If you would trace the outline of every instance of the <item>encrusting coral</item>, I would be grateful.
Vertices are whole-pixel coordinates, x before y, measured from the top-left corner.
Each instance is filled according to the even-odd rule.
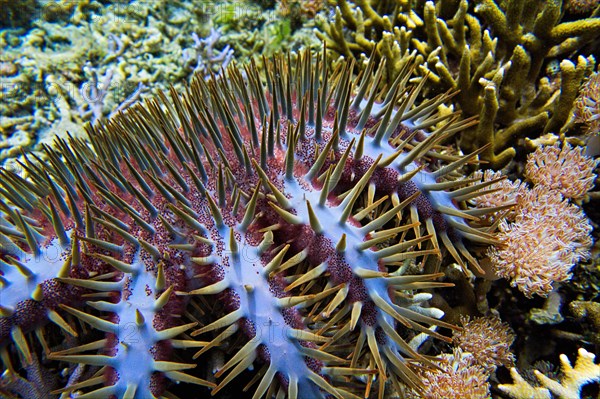
[[[387,74],[394,77],[401,68],[401,59],[413,51],[418,52],[421,63],[419,70],[422,76],[428,75],[428,88],[432,90],[460,90],[454,101],[467,116],[478,115],[480,123],[465,133],[461,145],[467,152],[487,144],[492,144],[481,156],[495,169],[505,166],[515,156],[514,139],[525,136],[533,138],[548,132],[558,133],[567,122],[582,79],[591,72],[596,60],[585,56],[562,58],[580,50],[600,36],[600,19],[592,17],[573,21],[562,21],[561,0],[545,1],[516,1],[496,2],[492,0],[464,1],[405,1],[397,3],[338,0],[334,22],[323,21],[321,37],[336,54],[359,60],[368,55],[385,56],[388,60]],[[559,66],[558,73],[552,72],[541,78],[542,67],[552,59]]]
[[[595,355],[580,347],[574,368],[565,354],[560,355],[562,377],[559,381],[549,378],[537,370],[534,372],[539,382],[540,386],[533,386],[522,377],[515,368],[511,368],[511,375],[514,381],[514,384],[502,384],[497,387],[514,399],[580,399],[580,393],[582,386],[594,382],[600,381],[600,364],[594,364]]]

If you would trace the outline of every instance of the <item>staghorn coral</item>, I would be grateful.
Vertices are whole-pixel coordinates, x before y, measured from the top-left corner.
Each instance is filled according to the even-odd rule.
[[[525,168],[525,177],[534,184],[545,187],[550,190],[554,190],[561,193],[563,197],[575,200],[581,200],[593,188],[596,175],[593,173],[599,161],[584,155],[585,148],[579,146],[574,148],[565,142],[561,147],[558,143],[552,146],[540,146],[534,152],[529,154]]]
[[[510,352],[510,347],[514,341],[515,337],[508,324],[504,323],[497,317],[480,317],[470,320],[464,315],[461,320],[462,331],[454,331],[452,336],[454,345],[458,347],[463,351],[471,354],[474,359],[474,363],[482,367],[488,372],[494,371],[499,366],[511,366],[514,362],[514,355]]]
[[[93,368],[93,377],[72,381],[59,392],[89,397],[134,398],[165,395],[172,382],[200,385],[214,394],[231,387],[231,382],[251,366],[255,369],[253,397],[336,398],[382,397],[404,385],[418,393],[425,388],[416,370],[434,369],[436,365],[406,342],[416,334],[450,341],[434,327],[458,328],[440,320],[443,312],[428,305],[432,295],[420,290],[451,287],[440,280],[442,273],[424,274],[424,263],[446,254],[466,271],[482,272],[470,248],[492,244],[495,225],[486,225],[477,217],[497,209],[472,208],[469,202],[495,180],[475,184],[461,174],[462,167],[475,162],[479,152],[458,156],[437,144],[474,123],[439,110],[449,95],[441,95],[420,103],[415,102],[423,85],[409,86],[413,59],[402,76],[391,85],[380,82],[384,67],[373,62],[359,80],[352,76],[352,61],[333,71],[326,67],[325,55],[315,58],[307,51],[291,62],[291,57],[275,57],[259,70],[254,62],[242,69],[232,65],[224,74],[206,81],[199,75],[183,94],[158,92],[158,96],[106,122],[87,127],[92,145],[72,137],[57,140],[55,149],[44,147],[46,161],[29,155],[21,164],[29,178],[2,168],[0,199],[1,279],[0,355],[6,369],[14,371],[14,361],[32,362],[32,353],[44,353],[52,362],[82,364]],[[70,334],[74,343],[58,350],[49,350],[42,331],[49,320],[62,332],[48,336],[54,341]],[[214,383],[203,377],[206,356],[220,349],[227,357],[217,365]],[[185,351],[201,347],[193,357]],[[488,389],[477,384],[476,393]],[[34,330],[41,345],[31,337]]]
[[[215,51],[215,46],[221,37],[221,32],[212,28],[209,35],[205,38],[200,39],[196,33],[191,34],[195,43],[193,49],[194,55],[191,48],[184,50],[183,55],[184,62],[195,61],[195,65],[194,74],[201,73],[205,80],[209,78],[211,74],[218,74],[222,71],[224,71],[232,60],[234,51],[227,45],[221,51]]]
[[[493,0],[468,1],[406,1],[395,3],[338,0],[334,22],[323,21],[320,36],[335,53],[359,60],[366,55],[383,56],[388,60],[387,73],[393,78],[402,68],[402,57],[416,50],[421,60],[420,73],[429,77],[427,87],[432,90],[460,90],[454,101],[466,114],[479,116],[481,123],[465,133],[460,146],[469,152],[488,143],[492,144],[482,156],[495,169],[505,166],[515,155],[514,139],[525,135],[531,138],[549,132],[559,132],[569,119],[569,113],[584,75],[589,74],[595,62],[592,58],[583,56],[566,59],[565,55],[577,52],[600,35],[600,19],[586,18],[574,21],[561,20],[561,1],[538,1],[525,3],[521,1],[494,2]],[[558,60],[559,74],[551,73],[544,76],[543,67],[550,60]]]
[[[592,229],[586,217],[580,209],[563,198],[559,192],[549,191],[545,186],[537,186],[517,196],[516,215],[513,224],[503,220],[500,224],[499,245],[490,249],[488,253],[497,274],[502,277],[511,280],[511,285],[516,286],[529,298],[535,294],[545,296],[552,290],[554,282],[561,282],[570,278],[570,270],[577,262],[590,257],[589,250],[592,244],[590,233]]]
[[[594,363],[595,355],[580,347],[574,368],[565,354],[560,354],[562,377],[559,382],[548,377],[536,370],[535,375],[540,383],[541,387],[534,387],[519,375],[518,371],[514,368],[511,369],[511,375],[514,381],[514,384],[502,384],[497,387],[514,399],[550,399],[554,397],[561,399],[580,399],[580,391],[582,386],[594,382],[600,381],[600,365]]]
[[[351,79],[346,62],[332,75],[309,62],[290,67],[284,58],[267,61],[264,72],[254,66],[242,67],[241,73],[227,72],[214,83],[194,83],[185,95],[150,102],[92,130],[98,137],[91,151],[79,140],[58,140],[59,151],[43,150],[44,163],[30,156],[28,181],[2,173],[1,197],[20,214],[6,215],[0,218],[0,231],[22,249],[16,252],[26,267],[8,261],[14,288],[29,287],[15,313],[5,295],[0,301],[4,318],[31,326],[27,311],[40,320],[33,328],[12,329],[1,345],[23,380],[23,371],[17,369],[27,362],[21,349],[26,347],[31,355],[38,354],[56,370],[72,363],[71,370],[86,370],[85,374],[75,373],[50,395],[101,396],[115,391],[117,397],[165,394],[203,397],[293,396],[296,380],[298,397],[390,397],[390,392],[422,380],[427,389],[429,379],[436,381],[432,359],[421,355],[412,342],[422,341],[434,330],[441,314],[430,300],[442,291],[458,315],[477,301],[477,308],[487,310],[486,293],[473,288],[483,283],[459,272],[468,268],[476,272],[482,250],[476,243],[494,243],[491,234],[500,215],[513,214],[510,210],[515,194],[500,172],[464,180],[461,165],[471,163],[451,146],[442,124],[453,119],[437,99],[428,104],[441,112],[430,113],[412,97],[429,96],[428,81],[421,88],[403,84],[411,78],[402,74],[402,84]],[[352,249],[359,241],[349,233],[376,221],[401,204],[401,195],[408,185],[381,189],[387,181],[384,171],[399,169],[404,153],[421,152],[405,171],[422,193],[383,225],[362,238],[374,246],[361,251],[378,254],[381,250],[408,258],[392,263],[377,260],[379,270],[390,274],[360,275],[358,280],[371,287],[385,280],[392,289],[380,296],[412,315],[408,320],[378,308],[373,345],[365,314],[371,314],[369,299],[356,298],[360,285],[353,276],[365,272],[353,266],[350,284],[344,275],[349,268],[340,268],[336,276],[334,262],[341,258],[351,265],[377,263],[368,257],[356,258]],[[74,251],[54,242],[42,252],[47,262],[23,254],[28,251],[29,226],[37,239],[60,235],[47,222],[55,221],[54,207],[59,219],[74,221],[78,210],[86,228],[69,232],[85,260],[83,273],[46,279],[39,270],[57,269]],[[366,125],[367,159],[381,151],[374,138],[382,124],[390,129],[399,114],[403,121],[390,137],[392,146],[405,146],[391,166],[381,162],[361,190],[355,188],[364,170],[355,160],[361,138],[355,112],[362,112],[373,97],[373,109]],[[175,288],[166,296],[159,277],[167,271],[185,270],[189,286]],[[330,148],[317,179],[300,177],[297,170],[291,180],[287,175],[288,162],[306,172],[324,149]],[[143,265],[127,251],[136,245],[132,238],[149,235],[138,247],[140,253],[152,251],[146,242],[161,250]],[[305,192],[326,191],[327,165],[330,176],[338,169],[340,182],[330,177],[329,183],[337,186],[326,197],[326,210]],[[345,226],[340,229],[334,219],[340,217],[341,203],[359,191]],[[78,335],[68,345],[47,352],[40,335],[56,342],[69,335],[69,328]],[[268,321],[261,314],[254,314],[253,298],[269,291]],[[256,176],[239,170],[247,168],[247,156],[256,175],[264,158],[267,184],[256,181]],[[449,273],[461,274],[465,286],[449,288],[448,284],[430,280],[448,278]],[[167,222],[150,215],[137,190],[151,205],[169,203],[158,210]],[[243,223],[256,194],[255,218],[244,232]],[[168,337],[166,323],[189,329],[175,337]],[[321,119],[324,139],[313,146],[317,120]],[[217,226],[211,200],[225,220],[228,229]],[[495,206],[494,190],[506,185],[506,197]],[[462,161],[447,175],[433,173],[455,161]],[[418,122],[421,128],[408,144],[403,140]],[[370,94],[346,108],[362,89]],[[34,220],[45,217],[47,230],[41,231]],[[256,277],[262,267],[276,267],[276,271]],[[46,211],[43,215],[27,210],[27,203]],[[396,246],[422,238],[423,240],[403,250]],[[196,177],[205,185],[208,196],[192,181]],[[292,205],[287,209],[271,183]],[[369,78],[384,76],[385,70],[370,71]],[[326,260],[320,263],[309,255],[321,252]],[[463,300],[461,309],[449,299],[455,295]],[[253,141],[252,120],[262,145]],[[66,294],[58,301],[52,297],[53,289]],[[61,250],[67,258],[46,258]],[[382,331],[386,321],[397,335]],[[444,196],[458,197],[457,201],[439,202]],[[450,124],[445,128],[461,132],[460,125]],[[198,164],[206,168],[207,179],[198,171]],[[101,239],[100,248],[85,238]],[[447,276],[422,274],[444,270]],[[405,60],[407,69],[415,68],[412,59]],[[147,227],[169,231],[151,234]],[[45,197],[27,185],[50,193]],[[423,145],[423,140],[434,135],[431,144]],[[326,245],[316,239],[334,238]],[[165,285],[176,286],[171,275]],[[288,99],[294,118],[288,118]],[[187,208],[181,196],[195,205]],[[457,229],[450,222],[466,222]],[[313,160],[303,150],[314,150]],[[159,306],[168,297],[162,315]],[[271,123],[272,109],[279,118]],[[122,251],[105,243],[118,243]],[[33,270],[36,276],[19,276]],[[446,269],[447,262],[461,262]],[[195,134],[201,144],[191,143]],[[242,145],[236,133],[242,131]],[[396,87],[396,103],[391,95]]]
[[[2,54],[13,58],[20,74],[2,79],[3,99],[0,108],[3,117],[0,123],[0,161],[17,158],[21,151],[40,151],[42,144],[50,144],[56,135],[64,137],[66,130],[77,136],[85,136],[81,127],[88,119],[88,113],[93,111],[96,119],[107,116],[129,97],[141,85],[160,84],[160,79],[169,79],[174,85],[192,71],[181,67],[181,52],[186,43],[170,40],[180,33],[178,29],[190,19],[179,17],[178,22],[173,17],[166,23],[153,18],[160,6],[156,3],[139,2],[126,6],[117,2],[100,7],[98,2],[80,1],[76,2],[44,2],[35,9],[34,28],[20,36],[5,31],[2,36],[8,42]],[[192,30],[198,26],[198,21],[192,20],[188,27]]]

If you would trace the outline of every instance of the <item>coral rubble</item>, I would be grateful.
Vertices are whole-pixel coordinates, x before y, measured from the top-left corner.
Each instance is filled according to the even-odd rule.
[[[19,2],[18,6],[11,6],[7,18],[20,9],[19,16],[32,18],[30,30],[8,29],[0,31],[0,142],[0,163],[9,162],[13,167],[22,150],[40,153],[43,144],[51,145],[55,136],[66,137],[67,130],[76,137],[85,137],[83,123],[109,117],[157,89],[167,90],[170,84],[181,89],[197,69],[207,74],[217,73],[231,61],[233,54],[242,62],[257,54],[268,54],[279,51],[290,43],[297,48],[318,41],[305,33],[308,27],[292,32],[286,22],[275,10],[265,10],[251,2],[230,1],[208,2],[194,0],[189,2],[173,1],[160,2],[148,1],[111,1],[105,2],[77,1]]]

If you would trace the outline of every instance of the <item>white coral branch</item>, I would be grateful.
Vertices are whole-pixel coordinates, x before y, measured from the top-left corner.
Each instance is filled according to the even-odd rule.
[[[515,368],[511,368],[511,375],[514,381],[513,384],[502,384],[497,387],[513,399],[550,399],[554,397],[561,399],[580,399],[580,392],[582,387],[589,383],[600,381],[600,364],[594,364],[595,355],[580,347],[578,353],[578,357],[574,368],[565,354],[560,355],[561,367],[564,377],[559,382],[548,377],[536,370],[534,372],[542,387],[534,387],[521,377]],[[550,392],[555,395],[551,396]]]
[[[548,389],[539,387],[534,387],[525,380],[518,372],[516,368],[511,368],[510,371],[513,382],[512,384],[502,384],[498,386],[499,389],[514,399],[552,399]]]

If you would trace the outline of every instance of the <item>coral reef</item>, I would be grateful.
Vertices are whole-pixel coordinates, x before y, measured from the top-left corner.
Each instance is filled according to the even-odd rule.
[[[0,242],[0,397],[9,399],[246,397],[283,398],[596,398],[600,393],[595,353],[600,342],[599,192],[594,192],[600,148],[598,132],[598,70],[595,65],[600,33],[598,1],[437,0],[355,1],[342,0],[113,2],[45,2],[36,15],[17,17],[12,8],[0,33],[0,163]],[[561,368],[552,366],[560,352]]]
[[[85,137],[84,123],[90,120],[99,120],[124,109],[138,99],[150,94],[151,89],[167,90],[171,84],[181,90],[196,70],[216,73],[230,62],[234,52],[238,61],[247,61],[251,55],[273,53],[290,44],[296,48],[318,41],[306,34],[310,28],[298,28],[296,32],[284,29],[289,22],[273,10],[266,11],[252,2],[206,2],[195,0],[188,2],[173,1],[163,2],[144,1],[99,3],[86,1],[48,2],[33,7],[35,12],[22,14],[35,16],[28,31],[6,29],[0,32],[0,129],[0,163],[9,162],[10,167],[17,167],[14,161],[23,151],[32,151],[41,156],[42,144],[52,145],[55,136],[64,137],[67,131],[77,137]]]
[[[488,143],[492,145],[481,155],[494,169],[504,167],[515,155],[514,143],[517,138],[526,136],[532,138],[550,132],[559,133],[567,122],[580,84],[584,76],[590,73],[595,63],[592,57],[571,57],[572,52],[591,53],[583,48],[600,36],[600,19],[592,17],[571,21],[561,19],[561,1],[537,1],[533,2],[480,0],[472,3],[465,1],[407,1],[396,3],[358,1],[354,3],[338,0],[334,22],[323,21],[321,36],[334,53],[358,60],[367,55],[384,56],[388,59],[387,73],[392,79],[402,67],[402,58],[413,51],[419,52],[421,74],[428,77],[428,87],[435,91],[451,89],[461,91],[454,100],[466,116],[478,115],[480,124],[464,134],[460,147],[469,152]],[[542,77],[543,67],[552,61],[559,67]]]
[[[180,56],[187,42],[177,40],[180,27],[188,21],[181,11],[172,9],[167,24],[155,18],[161,6],[152,2],[137,2],[126,6],[120,2],[101,7],[82,2],[50,2],[45,6],[36,7],[38,18],[32,22],[33,28],[24,35],[8,30],[2,32],[3,59],[8,60],[17,67],[19,73],[2,79],[2,100],[0,112],[3,116],[0,127],[2,147],[0,160],[17,157],[21,150],[40,150],[43,144],[51,144],[55,136],[64,137],[67,131],[78,137],[84,137],[83,123],[89,120],[90,111],[94,119],[106,117],[120,105],[142,85],[168,87],[168,81],[175,85],[189,75],[191,69],[181,68]],[[200,31],[200,26],[196,20],[188,28]]]

